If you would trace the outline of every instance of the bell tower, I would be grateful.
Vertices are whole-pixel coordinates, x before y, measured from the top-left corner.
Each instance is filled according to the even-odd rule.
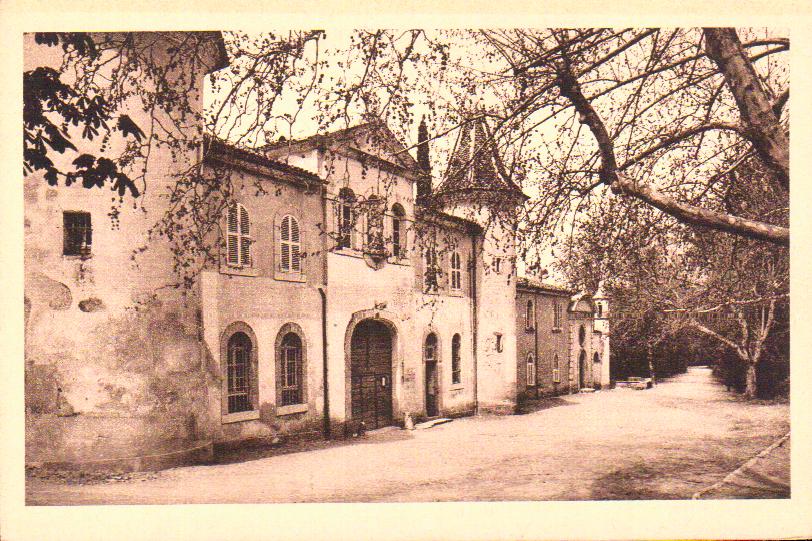
[[[475,350],[477,364],[476,373],[478,410],[484,412],[511,413],[515,410],[517,386],[516,296],[516,255],[515,238],[517,210],[528,198],[510,177],[500,158],[494,138],[483,116],[479,114],[465,122],[461,128],[443,181],[435,192],[436,200],[445,212],[478,224],[480,232],[476,237],[472,266],[473,285],[475,289],[473,308],[476,333]]]
[[[604,387],[610,385],[610,326],[609,317],[610,313],[609,300],[605,292],[604,282],[602,280],[592,298],[595,306],[594,321],[594,330],[600,333],[600,340],[598,350],[601,360],[600,384]]]

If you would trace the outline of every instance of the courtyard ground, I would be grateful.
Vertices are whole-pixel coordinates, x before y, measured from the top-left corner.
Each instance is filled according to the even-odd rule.
[[[149,474],[132,474],[115,480],[86,484],[31,478],[26,485],[28,505],[207,503],[550,500],[686,499],[718,482],[790,431],[788,404],[745,402],[714,381],[708,368],[692,368],[688,372],[645,390],[618,389],[539,400],[524,415],[462,418],[427,430],[408,431],[391,428],[348,441],[319,443],[297,453],[283,450],[255,452],[254,459],[222,464],[177,468]],[[789,441],[752,468],[730,482],[704,493],[703,498],[789,497]]]

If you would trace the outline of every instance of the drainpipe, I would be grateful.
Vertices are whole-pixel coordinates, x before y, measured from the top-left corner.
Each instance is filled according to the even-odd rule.
[[[319,287],[318,290],[320,294],[322,303],[322,343],[323,365],[323,394],[324,398],[323,417],[323,433],[325,439],[330,439],[331,435],[330,426],[329,396],[328,375],[328,359],[327,328],[327,297],[324,288]]]
[[[472,332],[473,346],[472,350],[473,366],[473,389],[474,415],[479,415],[478,390],[478,376],[477,372],[478,368],[478,313],[477,290],[477,275],[476,271],[477,265],[477,235],[474,231],[471,236],[472,240],[472,257],[471,280],[472,314]]]

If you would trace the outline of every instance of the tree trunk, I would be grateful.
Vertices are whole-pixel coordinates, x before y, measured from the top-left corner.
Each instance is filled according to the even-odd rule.
[[[756,398],[757,394],[757,378],[756,363],[752,362],[748,362],[747,365],[746,380],[745,397],[749,399]]]

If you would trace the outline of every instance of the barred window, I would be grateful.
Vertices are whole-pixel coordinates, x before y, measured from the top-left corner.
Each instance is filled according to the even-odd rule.
[[[228,413],[234,413],[252,410],[250,396],[251,380],[252,376],[250,366],[251,368],[252,343],[250,338],[243,332],[235,332],[228,341],[227,362],[227,393]]]
[[[462,283],[461,260],[460,255],[457,251],[453,251],[451,255],[451,269],[450,273],[451,283],[451,289],[459,291],[462,287]]]
[[[63,212],[63,254],[67,256],[89,256],[91,252],[92,234],[91,215],[87,212]]]
[[[251,249],[252,240],[250,236],[250,221],[248,213],[244,206],[237,202],[229,207],[227,215],[227,235],[226,239],[227,249],[227,264],[231,266],[244,267],[248,267],[252,266]]]
[[[299,223],[293,216],[287,215],[281,220],[280,243],[280,269],[284,272],[301,272],[301,243]]]
[[[527,364],[527,386],[536,386],[536,368],[535,359],[533,353],[529,353],[526,360]]]
[[[452,341],[452,384],[457,384],[461,383],[461,338],[460,334],[454,334]]]
[[[283,337],[280,348],[279,355],[278,378],[278,405],[285,406],[303,403],[302,350],[302,341],[299,335],[294,332],[289,332]]]

